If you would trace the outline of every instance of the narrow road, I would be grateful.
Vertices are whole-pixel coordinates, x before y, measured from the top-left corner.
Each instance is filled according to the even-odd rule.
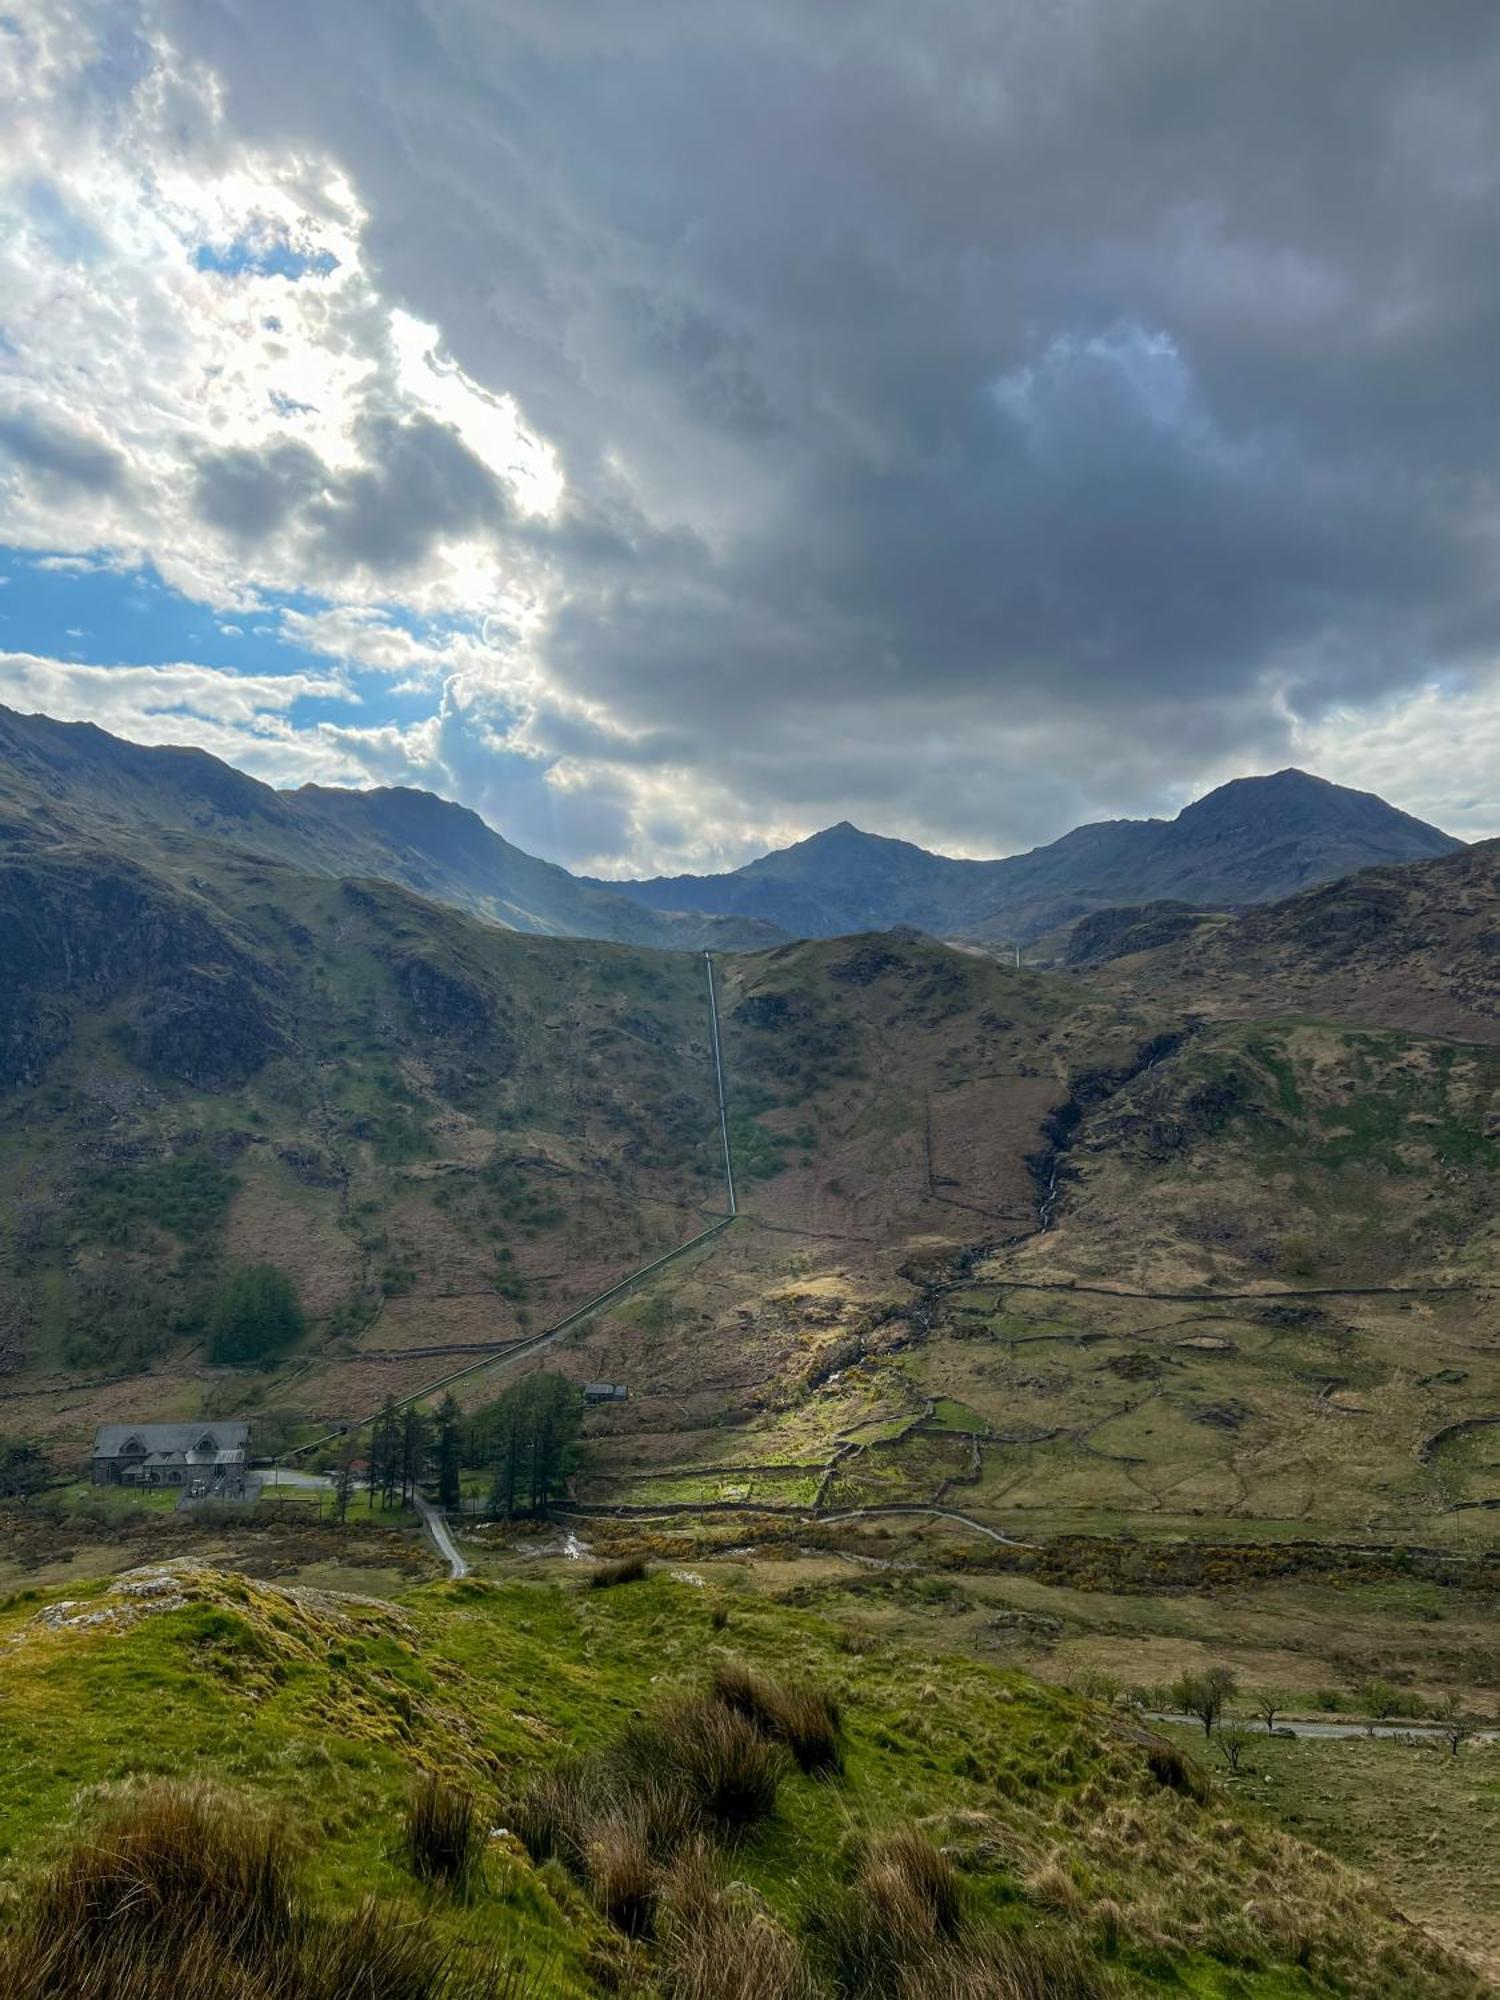
[[[1039,1545],[1014,1538],[966,1514],[943,1506],[919,1503],[876,1503],[868,1506],[816,1517],[816,1524],[820,1526],[832,1525],[864,1518],[919,1515],[949,1520],[987,1537],[996,1543],[1006,1546],[1031,1549]]]
[[[1442,1726],[1417,1720],[1390,1722],[1298,1720],[1277,1720],[1273,1734],[1277,1737],[1293,1736],[1313,1740],[1341,1740],[1371,1737],[1409,1741],[1437,1742],[1443,1738]],[[1171,1712],[1143,1711],[1146,1720],[1190,1728],[1202,1734],[1201,1720],[1195,1716]],[[1477,1742],[1494,1742],[1498,1733],[1491,1728],[1474,1730],[1471,1740]],[[1265,1734],[1263,1725],[1245,1723],[1255,1734]]]
[[[413,1496],[413,1503],[428,1536],[440,1556],[448,1563],[451,1580],[457,1581],[468,1575],[470,1567],[459,1551],[448,1528],[444,1514],[418,1493]]]
[[[459,1551],[448,1528],[444,1513],[417,1492],[413,1497],[413,1505],[436,1552],[448,1564],[450,1580],[459,1580],[469,1574],[470,1567]],[[267,1469],[262,1478],[262,1487],[274,1490],[277,1486],[331,1490],[335,1482],[330,1476],[305,1472],[286,1467],[274,1466]]]

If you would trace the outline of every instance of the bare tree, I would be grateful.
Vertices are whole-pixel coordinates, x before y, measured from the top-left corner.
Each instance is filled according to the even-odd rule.
[[[1226,1701],[1237,1691],[1237,1676],[1230,1668],[1216,1665],[1201,1672],[1184,1673],[1171,1686],[1172,1699],[1183,1712],[1193,1715],[1201,1722],[1206,1737],[1211,1737],[1222,1717]]]
[[[1275,1722],[1278,1714],[1282,1713],[1282,1705],[1277,1695],[1262,1693],[1254,1704],[1256,1713],[1263,1721],[1267,1734],[1274,1733]]]
[[[1450,1695],[1443,1704],[1440,1722],[1440,1732],[1449,1749],[1451,1755],[1456,1758],[1460,1753],[1464,1745],[1474,1734],[1473,1725],[1460,1714],[1456,1697]]]

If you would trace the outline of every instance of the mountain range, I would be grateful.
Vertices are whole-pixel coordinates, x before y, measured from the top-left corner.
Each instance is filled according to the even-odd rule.
[[[992,861],[952,860],[907,842],[871,835],[846,822],[724,875],[602,884],[651,908],[762,920],[799,935],[818,937],[905,923],[950,938],[1025,942],[1102,908],[1164,900],[1219,908],[1273,901],[1366,867],[1434,858],[1457,850],[1463,843],[1377,798],[1291,768],[1269,776],[1233,780],[1188,806],[1175,819],[1119,820],[1086,825],[1028,853]]]
[[[317,875],[385,880],[519,932],[611,940],[668,948],[749,948],[775,940],[778,933],[761,923],[692,914],[682,917],[645,908],[516,848],[471,811],[423,790],[395,787],[364,790],[306,785],[293,792],[276,790],[196,748],[141,747],[97,727],[0,709],[0,825],[97,839],[112,850],[136,852],[158,864],[174,839],[221,844]]]
[[[1169,902],[1192,908],[1232,908],[1270,902],[1365,868],[1441,857],[1463,844],[1377,798],[1293,769],[1225,784],[1170,819],[1122,820],[1085,825],[1030,853],[989,861],[954,859],[842,823],[726,874],[612,882],[578,877],[511,844],[469,809],[413,788],[276,790],[197,749],[137,746],[98,728],[0,709],[0,825],[63,838],[83,837],[160,866],[176,842],[221,844],[314,874],[387,881],[516,931],[682,949],[751,950],[793,937],[824,937],[899,926],[978,943],[1030,942],[1104,910]]]

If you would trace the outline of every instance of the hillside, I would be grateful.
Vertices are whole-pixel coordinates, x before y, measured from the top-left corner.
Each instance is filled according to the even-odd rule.
[[[1165,947],[1084,978],[1016,968],[908,935],[805,942],[718,962],[720,1010],[740,1217],[729,1237],[582,1326],[555,1355],[572,1375],[628,1382],[629,1408],[595,1418],[583,1498],[679,1503],[918,1504],[962,1491],[965,1511],[1037,1532],[1087,1522],[1295,1521],[1325,1531],[1435,1532],[1445,1507],[1494,1497],[1486,1462],[1424,1447],[1444,1427],[1492,1415],[1500,1383],[1471,1333],[1490,1325],[1500,1078],[1488,1051],[1434,1038],[1413,995],[1453,1004],[1438,972],[1471,928],[1479,1008],[1487,849],[1390,875],[1411,903],[1402,920],[1360,943],[1347,1020],[1315,984],[1279,989],[1263,963],[1239,976],[1243,1025],[1212,1011]],[[722,1201],[700,960],[505,933],[392,888],[304,875],[201,848],[181,881],[62,843],[13,847],[0,870],[0,903],[18,945],[0,975],[6,1093],[0,1100],[4,1356],[31,1430],[66,1458],[101,1420],[259,1409],[268,1437],[361,1414],[552,1320],[701,1227]],[[202,1345],[206,1310],[224,1272],[268,1260],[293,1277],[310,1322],[304,1340],[259,1378],[216,1365]],[[1324,902],[1363,908],[1379,873],[1215,929],[1335,950]],[[1406,1029],[1360,1029],[1381,993],[1382,963]],[[1319,1478],[1332,1417],[1348,1436],[1338,1478]]]
[[[1477,2000],[1486,1987],[1362,1877],[1268,1824],[1247,1787],[1226,1787],[1133,1717],[1016,1674],[888,1641],[851,1644],[848,1627],[722,1584],[662,1576],[606,1591],[521,1582],[405,1587],[388,1600],[227,1572],[192,1558],[158,1561],[58,1593],[34,1590],[0,1606],[8,1753],[0,1770],[0,1829],[12,1894],[0,1944],[0,1992],[77,1991],[21,1983],[40,1946],[110,1955],[131,1937],[130,1881],[146,1905],[176,1894],[175,1922],[198,1953],[197,1980],[242,1948],[238,1909],[262,1971],[291,1919],[282,1903],[269,1937],[254,1885],[286,1877],[291,1898],[314,1897],[327,1949],[368,1894],[406,1930],[406,1952],[449,1953],[455,1996],[494,1994],[481,1975],[487,1954],[549,1996],[628,1991],[669,2000],[929,2000],[965,1993],[1071,2000],[1170,1994],[1288,2000],[1353,1991],[1370,2000]],[[402,1826],[414,1778],[436,1776],[440,1798],[477,1800],[480,1853],[465,1879],[417,1880]],[[61,1858],[91,1837],[99,1932],[69,1931]],[[822,1696],[837,1703],[828,1737],[778,1737],[778,1713],[830,1715]],[[263,1844],[265,1814],[296,1834],[292,1855]],[[715,1687],[802,1709],[735,1710]],[[185,1949],[169,1924],[152,1943],[166,1961]],[[233,1868],[242,1852],[267,1855],[253,1872]],[[98,1856],[130,1857],[113,1877]]]
[[[79,844],[25,839],[0,855],[0,1222],[0,1367],[36,1387],[85,1376],[99,1386],[69,1409],[74,1438],[123,1406],[190,1413],[237,1389],[200,1351],[204,1317],[221,1277],[236,1266],[272,1261],[296,1282],[321,1362],[298,1355],[300,1409],[345,1414],[439,1371],[433,1352],[512,1339],[695,1231],[722,1196],[701,959],[603,944],[519,937],[383,884],[302,874],[201,843],[180,846],[181,880]],[[134,1392],[109,1385],[148,1370]]]
[[[1383,1026],[1488,1043],[1500,1040],[1500,969],[1495,944],[1500,897],[1500,843],[1491,840],[1431,862],[1369,870],[1237,918],[1205,921],[1164,942],[1128,929],[1098,955],[1113,961],[1098,976],[1111,990],[1142,996],[1167,995],[1182,1009],[1238,1018],[1297,1012],[1317,1014],[1363,1026]]]
[[[1292,769],[1271,776],[1231,781],[1186,808],[1173,821],[1115,821],[1080,827],[1047,846],[999,861],[958,861],[842,824],[723,876],[667,878],[608,886],[652,907],[755,918],[800,935],[821,936],[906,924],[943,936],[1026,941],[1097,908],[1169,899],[1207,908],[1266,902],[1368,866],[1429,858],[1453,852],[1461,843],[1377,799]]]
[[[753,946],[774,939],[770,929],[656,915],[514,847],[471,811],[418,789],[381,788],[364,791],[308,786],[291,793],[275,790],[199,750],[140,747],[87,724],[61,723],[0,708],[0,820],[55,838],[76,837],[133,854],[153,865],[187,867],[196,848],[209,841],[310,873],[388,881],[523,933],[608,939],[669,948]]]

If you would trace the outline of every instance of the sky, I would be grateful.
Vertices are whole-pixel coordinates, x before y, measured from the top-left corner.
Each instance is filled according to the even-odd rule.
[[[0,703],[209,750],[273,783],[416,784],[461,800],[526,849],[604,876],[723,868],[842,819],[959,855],[1012,853],[1094,818],[1169,812],[1227,778],[1295,763],[1369,790],[1471,839],[1500,831],[1500,13],[1490,0],[1062,0],[844,0],[69,0],[0,4]]]

